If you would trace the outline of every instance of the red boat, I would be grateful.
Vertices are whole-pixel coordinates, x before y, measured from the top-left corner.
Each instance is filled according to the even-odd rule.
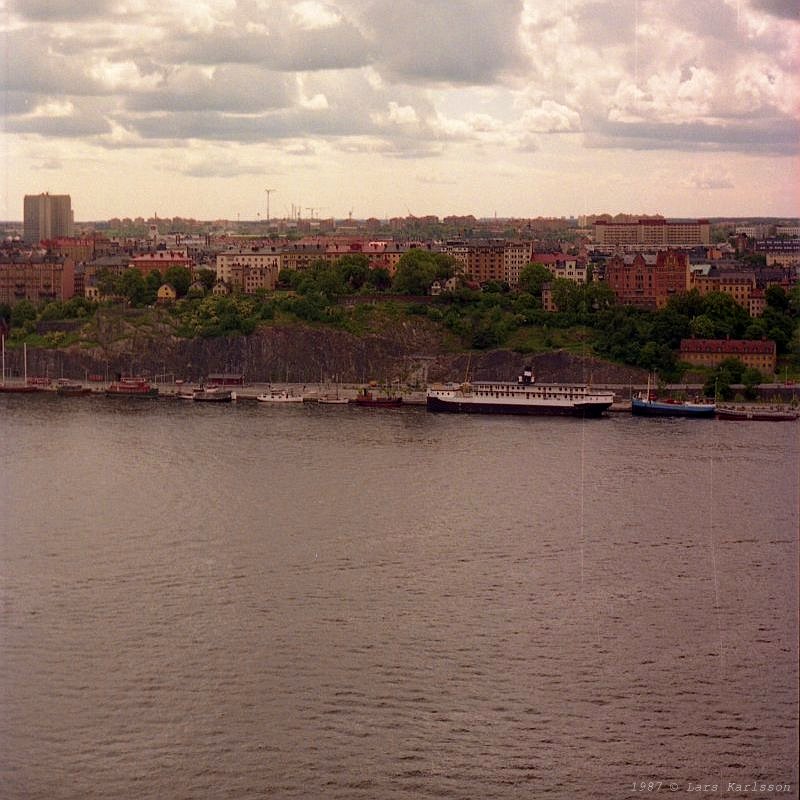
[[[363,387],[356,397],[348,401],[356,405],[366,407],[400,407],[403,403],[403,399],[399,396],[379,395]]]
[[[131,377],[129,378],[122,378],[118,381],[114,381],[107,388],[105,394],[109,397],[123,397],[150,398],[158,396],[158,388],[153,386],[144,378]]]

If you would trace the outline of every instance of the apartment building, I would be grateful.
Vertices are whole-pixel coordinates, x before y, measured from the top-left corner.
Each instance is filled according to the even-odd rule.
[[[774,373],[777,362],[777,352],[776,343],[771,340],[737,340],[683,339],[680,346],[680,360],[696,366],[716,367],[727,358],[735,358],[739,360],[747,367],[752,367],[766,374]]]
[[[23,205],[23,239],[28,244],[36,245],[44,240],[73,236],[73,214],[71,206],[71,197],[67,195],[51,195],[47,193],[36,195],[25,195]]]
[[[5,257],[0,262],[0,303],[13,305],[23,300],[27,300],[35,304],[52,301],[61,301],[69,299],[74,296],[75,277],[75,262],[68,258],[49,256],[32,255]]]
[[[613,256],[605,265],[605,279],[619,303],[650,309],[663,308],[671,296],[687,291],[689,285],[690,275],[688,256],[680,251],[670,250],[663,250],[655,253]]]
[[[648,219],[635,222],[610,222],[602,220],[596,221],[593,226],[594,249],[610,252],[617,250],[642,251],[673,248],[684,248],[710,244],[710,224],[708,220],[684,221],[669,221],[665,219]]]
[[[282,257],[279,248],[272,246],[264,249],[253,248],[228,251],[218,254],[216,260],[216,279],[247,294],[252,294],[259,289],[271,290],[275,288],[282,265]]]
[[[156,250],[131,257],[129,267],[137,269],[143,276],[147,276],[153,271],[157,271],[162,274],[172,267],[182,267],[191,271],[194,263],[185,250]]]

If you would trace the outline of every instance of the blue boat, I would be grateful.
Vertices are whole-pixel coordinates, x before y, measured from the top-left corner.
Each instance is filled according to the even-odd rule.
[[[632,414],[642,416],[677,416],[699,418],[713,418],[717,408],[714,403],[703,402],[677,401],[651,399],[644,397],[633,397],[632,402]]]
[[[641,393],[637,396],[632,397],[632,414],[640,416],[678,417],[703,418],[714,418],[716,410],[715,402],[699,401],[686,401],[667,399],[657,399],[650,389],[650,382],[648,378],[647,391]]]

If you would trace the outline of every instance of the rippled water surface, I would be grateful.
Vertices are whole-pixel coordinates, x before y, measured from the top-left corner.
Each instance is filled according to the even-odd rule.
[[[638,781],[663,781],[683,794],[696,783],[719,785],[717,796],[753,796],[727,787],[729,782],[792,785],[782,796],[797,797],[798,633],[798,425],[646,420],[623,415],[592,421],[428,415],[422,408],[394,411],[331,406],[284,408],[7,396],[0,398],[0,789],[2,798],[621,798],[648,794],[633,789]]]

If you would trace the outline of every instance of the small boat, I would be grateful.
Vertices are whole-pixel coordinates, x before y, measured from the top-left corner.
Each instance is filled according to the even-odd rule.
[[[258,395],[256,398],[258,402],[284,403],[303,403],[304,397],[287,390],[272,390]]]
[[[229,389],[216,386],[207,386],[203,385],[193,389],[191,392],[184,392],[179,395],[180,398],[190,400],[196,402],[230,402],[237,399],[236,393]]]
[[[721,420],[738,421],[773,421],[777,422],[794,421],[800,418],[800,411],[787,408],[748,406],[741,407],[731,406],[719,406],[716,412],[717,418]]]
[[[323,395],[318,398],[317,402],[323,404],[349,404],[349,399],[336,396]]]
[[[631,410],[633,415],[641,416],[662,417],[711,418],[715,417],[716,407],[715,403],[704,400],[679,400],[668,398],[658,399],[650,387],[650,378],[648,377],[647,391],[631,398]]]
[[[401,396],[380,395],[365,387],[361,389],[356,397],[348,401],[349,402],[362,407],[398,407],[403,404],[403,400]]]
[[[79,382],[66,379],[59,379],[55,385],[55,390],[57,395],[67,397],[83,396],[92,394],[92,389]]]
[[[154,398],[159,394],[158,388],[151,385],[146,379],[139,377],[128,377],[115,381],[111,382],[105,392],[106,397]]]

